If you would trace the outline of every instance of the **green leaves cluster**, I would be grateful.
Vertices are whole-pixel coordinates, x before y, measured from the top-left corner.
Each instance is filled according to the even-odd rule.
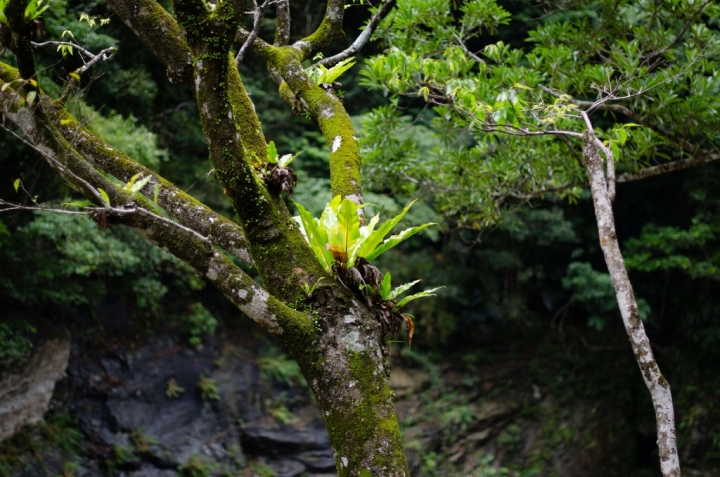
[[[598,136],[608,144],[619,164],[619,172],[632,172],[659,162],[709,153],[720,145],[718,114],[720,108],[719,35],[720,7],[717,3],[686,0],[664,2],[595,0],[582,3],[565,3],[536,23],[523,20],[501,38],[488,39],[510,22],[510,15],[495,0],[474,0],[460,4],[446,0],[401,0],[375,34],[385,51],[367,60],[362,84],[391,96],[391,105],[379,108],[365,118],[363,142],[372,183],[411,195],[420,192],[431,194],[439,211],[464,225],[478,228],[495,224],[529,200],[545,196],[575,199],[586,180],[580,153],[583,144],[578,136],[586,127],[578,111],[589,110]],[[613,99],[590,108],[591,104],[610,95]],[[424,104],[429,107],[421,112],[415,107]]]
[[[378,293],[381,299],[387,302],[391,302],[395,300],[422,280],[417,280],[392,288],[391,279],[391,274],[387,272],[383,275],[383,279]],[[433,296],[436,296],[432,293],[443,287],[438,287],[420,292],[404,297],[395,303],[390,311],[397,312],[405,305],[411,301],[421,298]],[[372,290],[371,286],[366,289]]]
[[[274,141],[270,141],[268,145],[267,156],[267,164],[270,166],[285,168],[301,153],[298,153],[294,155],[290,154],[287,154],[280,156],[279,155],[276,147]]]
[[[340,62],[328,69],[323,64],[314,65],[307,70],[308,75],[313,82],[319,85],[322,84],[335,82],[342,74],[354,66],[356,62],[353,56]]]
[[[385,238],[402,219],[414,202],[407,206],[401,213],[377,227],[379,222],[379,213],[371,218],[367,225],[360,225],[358,213],[359,206],[351,200],[337,195],[327,205],[319,218],[314,218],[300,203],[295,203],[300,215],[295,218],[318,260],[326,271],[330,272],[333,264],[337,262],[346,268],[354,266],[357,259],[363,257],[369,262],[425,228],[437,224],[429,223],[406,229],[398,234]]]

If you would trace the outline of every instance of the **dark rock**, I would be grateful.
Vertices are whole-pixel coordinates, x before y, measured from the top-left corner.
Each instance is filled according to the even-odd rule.
[[[335,470],[335,459],[333,449],[326,449],[324,450],[302,452],[294,456],[295,459],[306,465],[309,470],[313,471],[324,472]]]
[[[296,425],[288,425],[282,424],[268,417],[241,425],[243,447],[254,454],[269,455],[280,453],[286,453],[291,454],[303,451],[316,450],[325,450],[330,449],[329,437],[322,422],[301,422]]]

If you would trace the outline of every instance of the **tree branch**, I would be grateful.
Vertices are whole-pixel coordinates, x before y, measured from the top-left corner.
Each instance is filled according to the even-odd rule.
[[[339,98],[331,91],[326,91],[312,81],[302,67],[301,63],[302,53],[291,47],[276,48],[270,47],[269,61],[270,67],[283,81],[280,87],[280,93],[284,100],[291,105],[296,113],[307,111],[316,118],[330,152],[329,156],[332,194],[348,198],[359,204],[363,202],[360,175],[361,154],[358,141],[348,114]]]
[[[241,63],[247,51],[257,37],[259,32],[261,19],[264,11],[268,4],[269,0],[265,0],[259,7],[256,0],[252,0],[254,8],[253,11],[253,29],[243,43],[236,56],[235,60],[238,66]]]
[[[597,148],[597,140],[590,125],[585,133],[583,151],[594,203],[600,242],[608,269],[616,292],[616,296],[624,324],[644,380],[650,392],[655,410],[661,471],[664,477],[681,477],[680,468],[676,445],[675,423],[672,397],[669,384],[662,375],[653,354],[651,346],[640,317],[638,307],[617,239],[611,201],[608,192],[606,175],[603,169],[603,163]]]
[[[322,59],[316,63],[328,67],[332,66],[354,55],[363,48],[384,18],[386,17],[396,4],[396,0],[386,0],[384,4],[378,9],[360,35],[356,39],[350,47],[338,54]]]
[[[252,265],[253,261],[250,255],[247,242],[240,226],[217,213],[153,171],[144,166],[122,152],[105,143],[88,131],[71,115],[48,97],[40,94],[40,103],[46,116],[67,142],[93,164],[122,181],[127,182],[137,174],[154,176],[141,192],[148,198],[155,198],[155,188],[157,184],[157,203],[181,223],[208,238],[216,245],[240,259]],[[11,83],[18,79],[17,71],[0,61],[0,81]]]
[[[622,174],[617,178],[617,182],[628,182],[645,178],[669,172],[700,166],[700,165],[720,159],[720,154],[716,153],[709,153],[701,155],[645,168],[633,173],[626,173]]]
[[[15,54],[18,64],[18,69],[22,78],[27,80],[35,78],[36,74],[33,50],[31,43],[33,32],[30,23],[25,18],[25,10],[29,3],[29,0],[9,0],[6,5],[4,11],[10,29],[14,38],[11,44],[11,51]],[[22,87],[25,93],[38,89],[29,83]]]
[[[178,81],[193,89],[192,64],[192,55],[184,34],[178,23],[163,7],[154,0],[108,0],[108,4],[138,37],[166,66],[168,78],[171,82]]]
[[[288,307],[265,291],[221,253],[213,249],[208,239],[195,231],[160,216],[143,207],[144,198],[132,195],[118,187],[97,171],[63,139],[50,123],[46,123],[38,106],[28,107],[17,92],[7,87],[0,95],[0,105],[5,117],[21,129],[23,134],[22,139],[43,156],[48,162],[67,182],[83,192],[88,199],[95,202],[120,222],[133,228],[150,241],[192,266],[212,283],[244,313],[272,334],[280,335],[287,331],[298,331],[306,335],[312,327],[310,318]],[[100,188],[106,192],[111,204],[105,204],[99,193]]]
[[[296,42],[292,45],[295,49],[299,50],[302,54],[301,62],[312,57],[333,42],[345,37],[345,33],[342,29],[342,25],[344,17],[345,0],[328,0],[326,12],[322,22],[316,31],[309,36],[302,39]]]
[[[285,46],[289,44],[290,38],[290,13],[289,0],[278,0],[276,3],[276,27],[274,45],[277,46]]]

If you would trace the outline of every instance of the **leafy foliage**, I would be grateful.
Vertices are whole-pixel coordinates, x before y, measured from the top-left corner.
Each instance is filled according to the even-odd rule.
[[[337,196],[328,203],[320,217],[316,219],[300,204],[296,203],[300,216],[295,218],[319,261],[327,271],[331,270],[333,263],[338,263],[347,268],[355,265],[357,259],[363,258],[370,262],[383,253],[425,228],[435,224],[431,223],[409,228],[384,240],[385,236],[400,222],[412,205],[408,205],[399,215],[386,221],[376,229],[379,219],[379,213],[371,218],[367,225],[360,226],[357,204],[351,200]]]
[[[466,2],[403,0],[376,33],[385,51],[367,60],[362,84],[390,95],[392,105],[378,108],[366,118],[363,146],[367,149],[372,178],[384,186],[410,195],[420,191],[432,196],[439,211],[462,225],[477,228],[496,225],[525,202],[542,197],[578,199],[580,186],[586,183],[578,136],[586,127],[578,112],[587,109],[592,113],[596,132],[611,147],[622,171],[632,172],[662,161],[706,154],[718,145],[717,111],[720,82],[715,74],[720,37],[714,27],[720,8],[712,2],[595,1],[581,5],[561,4],[523,37],[514,36],[513,43],[488,39],[511,21],[508,12],[494,1],[478,0]],[[430,107],[421,113],[418,108],[423,104]]]
[[[324,65],[319,64],[308,69],[308,75],[312,81],[318,84],[333,83],[344,73],[355,65],[355,59],[351,57],[340,62],[328,69]]]

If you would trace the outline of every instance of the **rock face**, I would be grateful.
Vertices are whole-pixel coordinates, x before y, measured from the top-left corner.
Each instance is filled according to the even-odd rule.
[[[11,365],[0,366],[0,441],[12,435],[25,424],[32,424],[40,421],[47,410],[57,381],[63,377],[68,364],[70,349],[70,338],[56,338],[42,342],[36,346],[33,354],[28,361],[15,367]]]
[[[66,387],[76,390],[68,399],[70,412],[77,417],[92,454],[82,458],[75,473],[77,477],[115,474],[140,477],[149,476],[200,475],[192,472],[198,468],[206,469],[209,475],[237,475],[241,471],[270,468],[276,477],[294,477],[302,475],[334,475],[334,456],[320,411],[310,401],[309,393],[262,377],[254,356],[247,351],[212,343],[199,350],[190,350],[170,337],[131,348],[79,344],[69,367]],[[285,410],[285,423],[268,415],[279,405]],[[279,394],[288,405],[279,404],[274,396]]]
[[[66,409],[75,418],[86,441],[82,453],[68,458],[56,450],[44,453],[40,461],[30,459],[13,477],[72,474],[77,477],[119,476],[124,477],[220,476],[330,477],[336,475],[334,456],[320,411],[307,389],[286,376],[271,373],[265,358],[260,359],[252,352],[228,343],[212,342],[197,350],[189,349],[175,337],[167,336],[136,344],[101,341],[75,343],[65,379],[56,389],[53,404]],[[603,476],[603,456],[612,451],[598,417],[607,414],[589,402],[566,407],[525,377],[524,367],[517,363],[488,365],[468,372],[450,363],[430,374],[417,368],[396,366],[390,376],[412,476],[513,475],[514,469],[538,469],[537,476]],[[54,383],[68,361],[68,342],[49,342],[39,348],[27,367],[5,376],[0,387],[2,408],[13,417],[0,419],[1,429],[15,429],[22,423],[39,419],[47,406]],[[287,365],[288,361],[276,362],[275,370]],[[72,460],[72,473],[62,467]]]

